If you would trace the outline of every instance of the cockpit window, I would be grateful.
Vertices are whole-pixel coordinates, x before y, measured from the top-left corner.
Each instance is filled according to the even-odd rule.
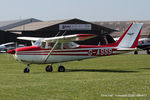
[[[37,40],[34,44],[34,45],[39,46],[41,42],[43,39],[41,39]]]
[[[56,42],[44,42],[43,39],[40,39],[38,40],[33,44],[41,48],[50,49],[54,47],[55,43]],[[73,42],[68,42],[70,43],[58,43],[55,49],[63,49],[74,48],[78,46],[79,45]]]

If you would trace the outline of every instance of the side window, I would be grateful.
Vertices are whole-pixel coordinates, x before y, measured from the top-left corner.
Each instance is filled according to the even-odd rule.
[[[61,49],[61,43],[58,43],[56,47],[56,49]]]
[[[58,43],[55,49],[64,49],[73,48],[77,47],[77,44],[73,43]],[[41,48],[45,48],[49,49],[54,47],[55,43],[56,42],[52,42],[46,43],[47,42],[42,42],[40,46]]]
[[[64,49],[70,48],[69,44],[68,43],[64,43],[63,46]]]
[[[46,44],[46,42],[41,42],[41,43],[40,47],[43,48],[45,48]]]
[[[47,43],[45,48],[49,49],[54,47],[55,43],[56,42],[50,42],[48,43]],[[61,49],[61,43],[58,43],[55,49]]]
[[[52,48],[54,45],[54,43],[50,42],[48,44],[48,48]]]
[[[64,50],[66,48],[74,48],[78,46],[74,43],[70,42],[71,43],[64,43],[63,46]]]

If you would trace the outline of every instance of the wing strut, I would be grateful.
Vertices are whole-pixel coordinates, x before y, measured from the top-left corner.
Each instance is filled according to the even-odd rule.
[[[53,47],[50,51],[46,58],[45,57],[44,63],[46,63],[46,62],[52,53],[53,51],[56,47],[59,42],[59,40],[57,40]]]

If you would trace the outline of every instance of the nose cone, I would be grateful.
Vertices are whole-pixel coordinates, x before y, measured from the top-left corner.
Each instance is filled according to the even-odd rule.
[[[11,50],[6,51],[11,54],[15,54],[16,53],[15,49]]]

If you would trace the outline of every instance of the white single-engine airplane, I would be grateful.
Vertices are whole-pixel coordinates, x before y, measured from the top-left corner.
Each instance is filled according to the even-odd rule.
[[[34,45],[26,47],[19,48],[12,50],[7,51],[15,56],[14,57],[17,61],[27,63],[27,67],[24,69],[24,73],[28,73],[29,71],[29,65],[32,64],[50,64],[44,69],[48,72],[52,72],[53,70],[52,65],[55,63],[59,63],[58,72],[65,72],[65,67],[60,64],[63,62],[78,60],[103,56],[107,56],[112,55],[124,53],[135,50],[136,48],[143,24],[141,23],[139,23],[133,22],[126,30],[119,39],[119,40],[114,43],[109,44],[105,45],[76,45],[78,44],[71,42],[74,41],[79,41],[91,38],[96,36],[97,35],[89,34],[77,34],[73,35],[61,36],[49,38],[44,38],[24,37],[19,37],[19,39],[21,39],[35,41]]]

